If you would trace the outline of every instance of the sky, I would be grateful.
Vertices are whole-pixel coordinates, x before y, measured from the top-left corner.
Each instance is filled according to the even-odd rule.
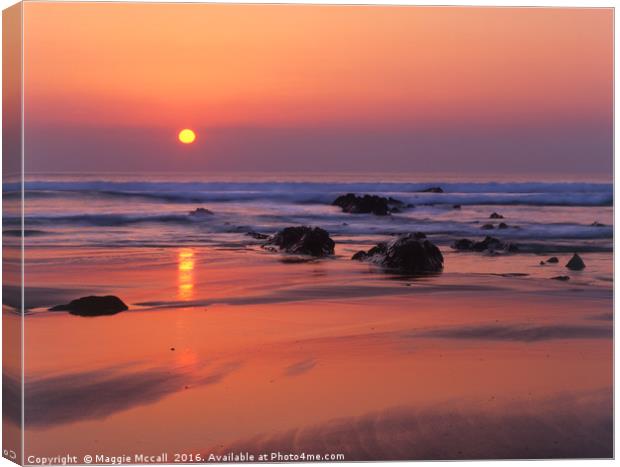
[[[530,174],[537,178],[555,174],[612,177],[613,125],[613,11],[608,9],[268,5],[144,4],[25,2],[24,7],[24,103],[26,168],[30,171],[113,172],[155,171],[206,173],[223,171],[296,172],[451,172],[465,174]],[[198,140],[192,145],[181,145],[176,138],[179,130],[186,127],[196,130]]]

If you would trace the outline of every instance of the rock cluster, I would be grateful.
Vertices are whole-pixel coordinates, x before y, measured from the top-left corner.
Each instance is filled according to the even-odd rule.
[[[452,248],[461,251],[472,251],[481,252],[485,251],[494,252],[498,251],[517,252],[518,250],[518,246],[509,242],[503,242],[496,238],[487,235],[482,241],[475,241],[467,239],[461,239],[456,241],[452,244]]]
[[[387,198],[376,195],[370,195],[366,194],[362,196],[358,196],[352,193],[340,196],[333,201],[332,205],[339,206],[345,213],[359,214],[370,213],[382,216],[387,215],[393,212],[398,212],[398,207],[403,207],[405,203],[391,197]]]

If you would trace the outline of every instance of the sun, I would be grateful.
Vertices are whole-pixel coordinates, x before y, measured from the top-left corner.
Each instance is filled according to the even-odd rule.
[[[178,137],[179,141],[184,144],[189,144],[193,143],[196,139],[196,135],[194,131],[190,129],[186,128],[184,129],[183,129],[179,132]]]

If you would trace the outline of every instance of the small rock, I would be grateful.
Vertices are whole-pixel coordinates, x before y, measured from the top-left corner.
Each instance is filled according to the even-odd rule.
[[[250,231],[246,233],[246,235],[256,239],[263,240],[269,238],[269,235],[253,231]]]
[[[575,252],[573,256],[566,265],[567,268],[573,270],[583,270],[586,266],[581,257],[576,253]]]
[[[540,261],[539,265],[545,265],[546,263],[544,261]]]
[[[206,217],[213,215],[213,212],[205,208],[198,208],[188,213],[190,216],[195,217],[201,218]]]
[[[598,227],[605,227],[605,224],[603,224],[597,221],[596,221],[592,223],[591,226]]]
[[[504,243],[496,238],[487,235],[482,241],[474,241],[467,239],[461,239],[456,241],[452,244],[452,248],[461,251],[474,251],[481,252],[486,251],[490,253],[494,253],[498,250],[502,250],[510,252],[518,252],[519,250],[518,245],[508,242]]]
[[[295,254],[308,255],[316,257],[322,257],[334,254],[334,249],[335,243],[330,237],[328,232],[318,227],[313,227],[302,226],[300,227],[288,227],[271,236],[264,246],[274,245],[289,253]]]
[[[357,252],[350,258],[353,260],[360,260],[360,261],[366,258],[367,254],[365,251],[361,250]]]
[[[440,187],[431,187],[424,189],[419,191],[419,192],[426,193],[444,193],[444,190]]]
[[[504,216],[496,212],[494,212],[488,217],[491,219],[503,219],[504,217]]]
[[[559,263],[559,259],[558,258],[554,256],[555,257],[551,257],[546,260],[547,263],[551,263],[551,264],[555,263]]]
[[[485,224],[481,226],[481,229],[484,230],[491,230],[495,228],[494,225],[489,223],[490,224]]]
[[[452,248],[458,250],[463,251],[472,250],[474,245],[474,241],[467,239],[460,239],[456,241],[452,244]]]
[[[502,222],[498,225],[499,230],[500,229],[507,229],[508,227],[508,225],[506,223]]]
[[[462,206],[459,204],[455,204],[451,207],[453,207],[453,209],[461,209]]]
[[[567,281],[571,278],[568,276],[555,276],[550,278],[553,280],[563,281]]]
[[[493,237],[487,236],[482,241],[474,243],[473,248],[476,251],[481,251],[490,250],[492,251],[502,249],[504,248],[504,244],[499,240]]]
[[[392,197],[388,197],[387,202],[388,200],[388,204],[396,206],[404,206],[405,204],[405,203],[399,200]]]

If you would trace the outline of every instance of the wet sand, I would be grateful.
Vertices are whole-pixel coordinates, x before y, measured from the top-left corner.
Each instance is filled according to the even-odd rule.
[[[539,266],[540,256],[523,254],[498,257],[446,251],[446,271],[434,277],[411,278],[387,274],[374,266],[347,260],[360,245],[339,243],[336,258],[307,262],[263,251],[255,245],[229,249],[204,247],[89,249],[31,249],[26,275],[32,303],[26,319],[26,455],[54,456],[70,447],[71,454],[200,453],[256,452],[343,453],[346,460],[401,459],[604,457],[612,456],[612,290],[610,253],[583,254],[588,268],[563,283],[548,278],[568,272],[563,265],[570,255],[561,255],[559,266]],[[131,310],[109,317],[83,318],[45,308],[92,293],[119,295]]]

